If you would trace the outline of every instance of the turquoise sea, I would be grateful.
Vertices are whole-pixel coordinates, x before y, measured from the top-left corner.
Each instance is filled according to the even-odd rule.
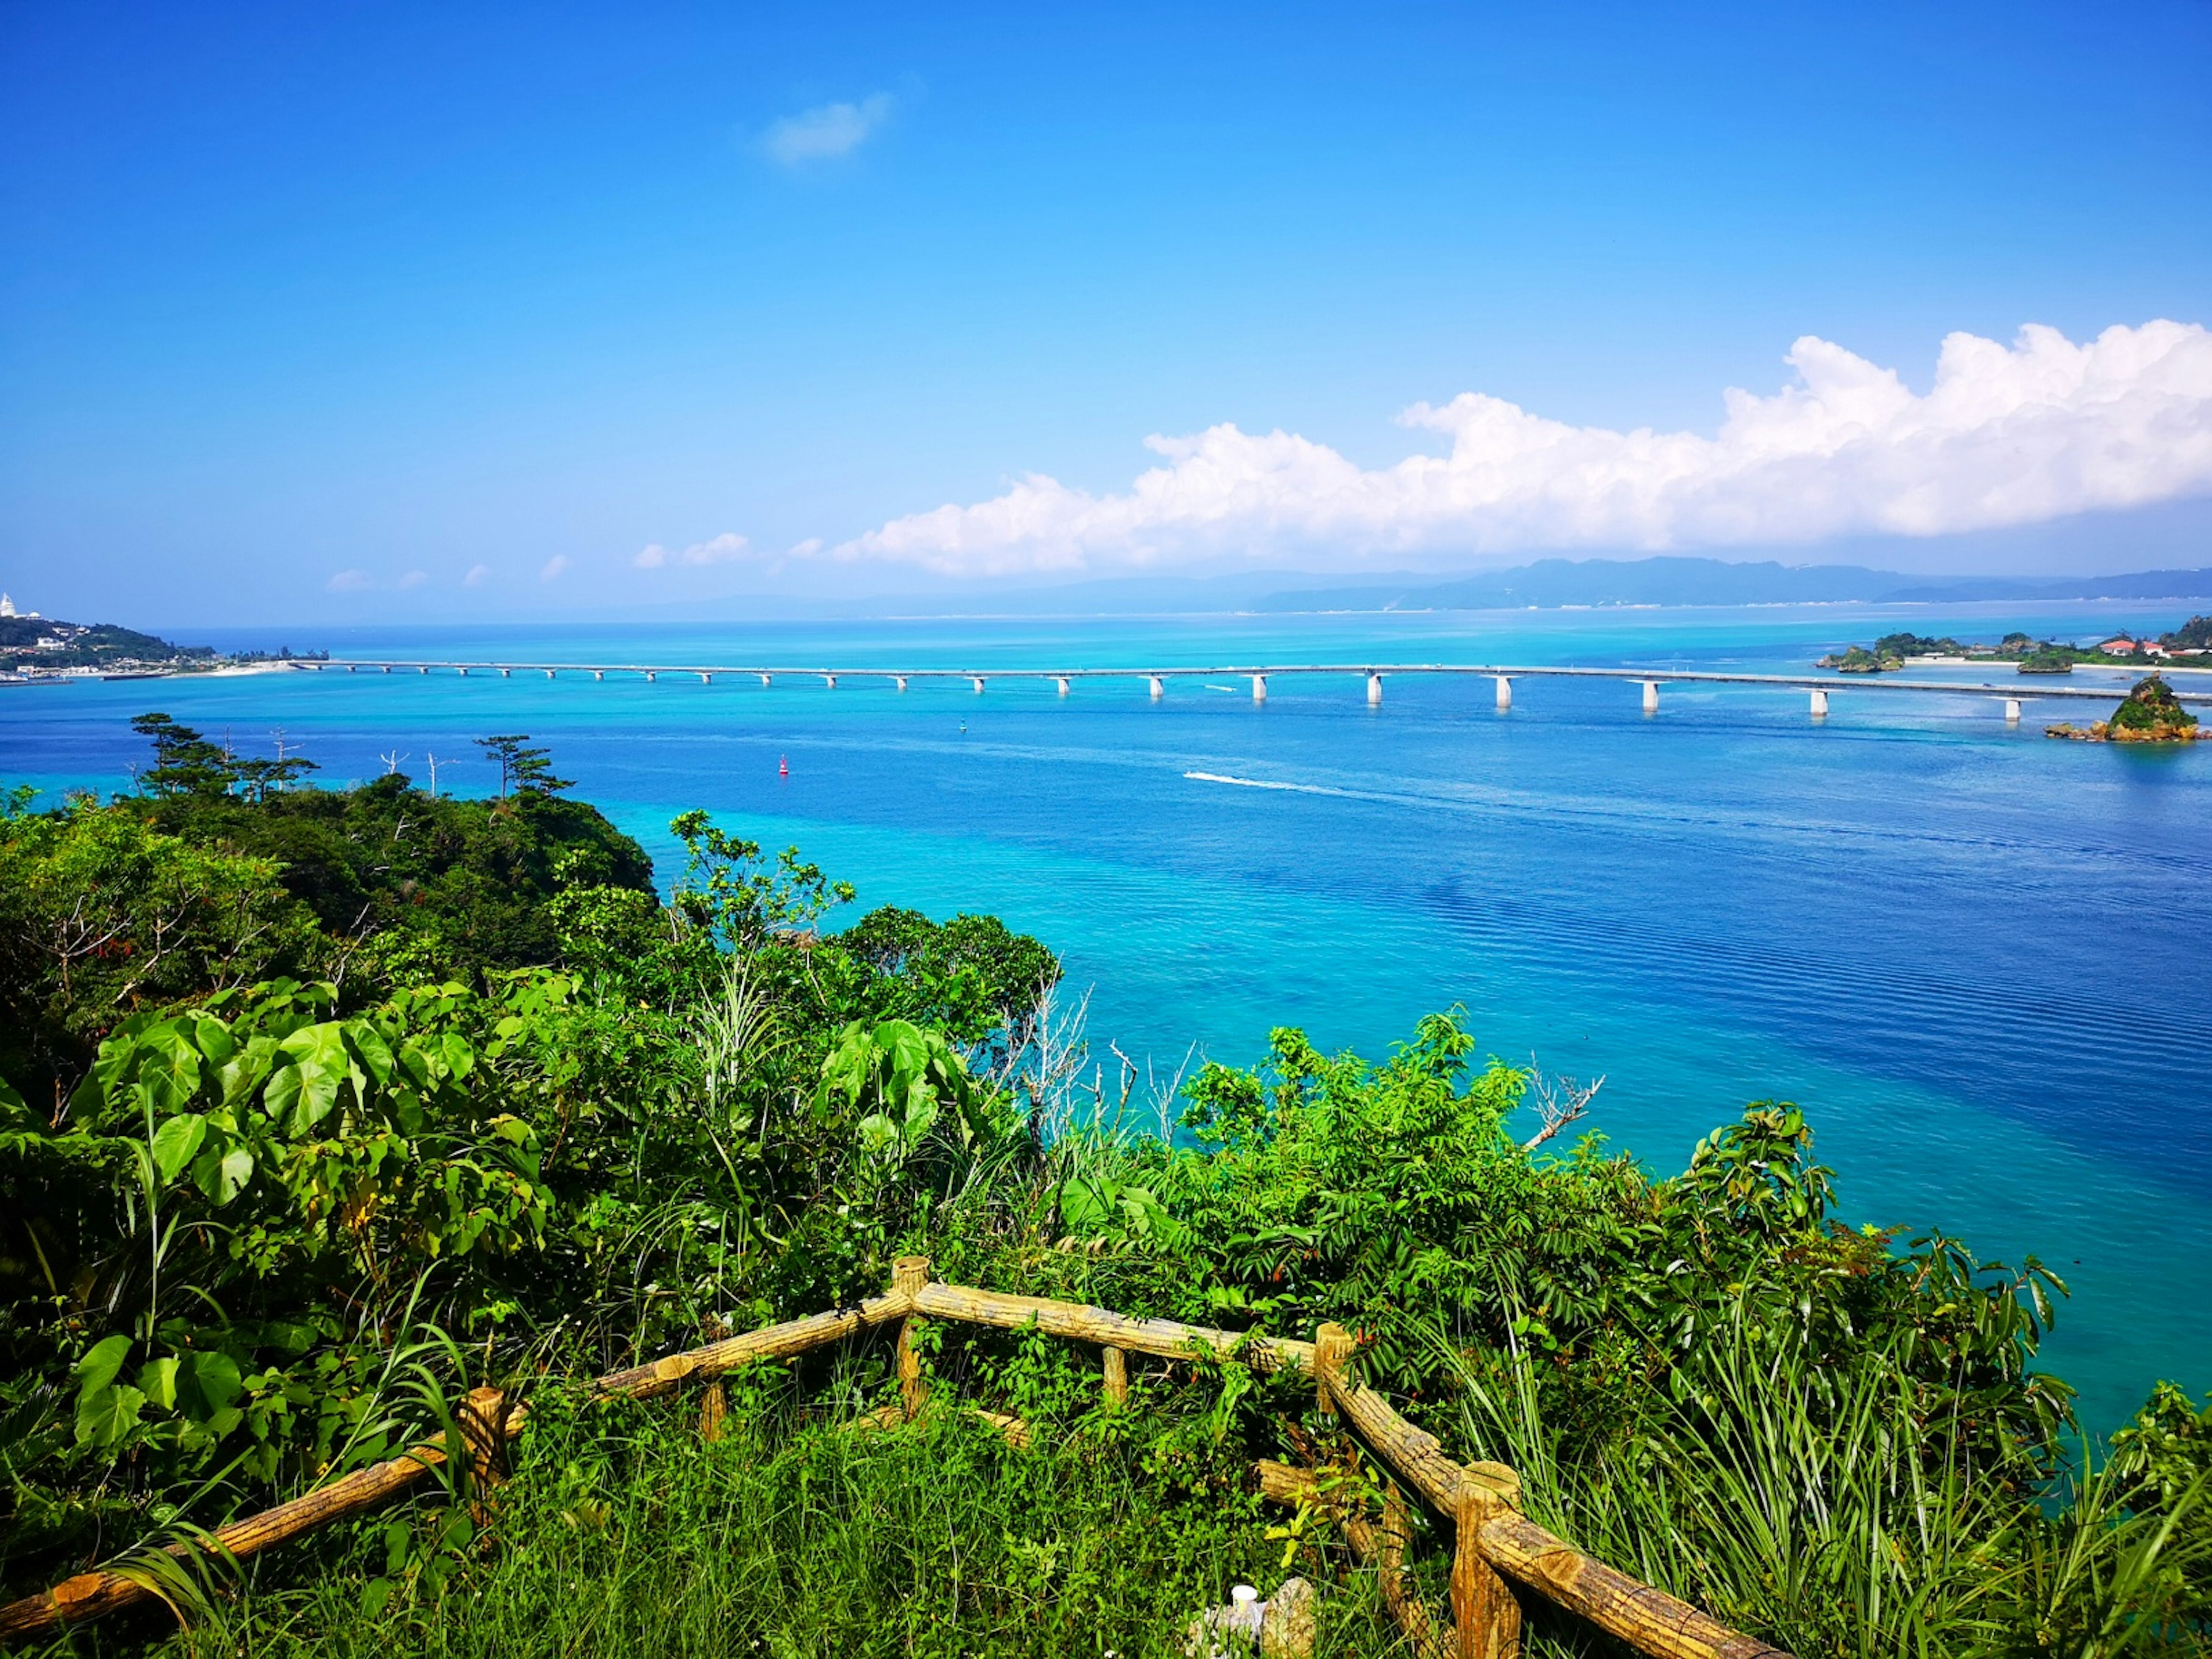
[[[1279,1024],[1377,1054],[1427,1011],[1462,1004],[1490,1052],[1604,1083],[1590,1124],[1663,1171],[1748,1100],[1786,1097],[1808,1108],[1852,1220],[1942,1229],[1996,1259],[2037,1253],[2074,1286],[2045,1363],[2081,1388],[2086,1422],[2108,1431],[2162,1377],[2212,1389],[2212,748],[2155,753],[2045,740],[2045,720],[2095,713],[2045,702],[2009,731],[1986,697],[1841,690],[1817,724],[1802,692],[1675,684],[1647,718],[1630,683],[1525,680],[1502,715],[1487,680],[1395,678],[1373,709],[1356,678],[1276,678],[1262,707],[1243,680],[1177,680],[1156,704],[1140,683],[998,678],[979,696],[962,683],[756,682],[288,673],[0,690],[0,781],[122,789],[141,753],[127,719],[154,708],[264,752],[278,726],[337,783],[439,754],[444,786],[478,793],[490,781],[469,739],[526,730],[672,874],[666,819],[692,805],[771,846],[793,842],[875,903],[994,912],[1063,952],[1073,993],[1090,990],[1090,1037],[1172,1071],[1189,1053],[1247,1062]],[[285,642],[336,654],[1027,669],[1295,660],[1509,661],[1804,672],[1820,652],[1899,627],[1965,636],[2172,627],[2180,608],[2070,605],[692,625],[289,629]],[[277,642],[270,631],[188,634],[226,647]]]

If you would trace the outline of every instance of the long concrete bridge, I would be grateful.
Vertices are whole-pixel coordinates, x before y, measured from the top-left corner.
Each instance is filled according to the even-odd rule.
[[[1826,716],[1831,694],[1838,690],[1932,693],[1977,696],[2002,702],[2005,720],[2016,723],[2027,698],[2112,701],[2124,694],[2112,687],[1899,678],[1886,676],[1778,675],[1643,667],[1578,667],[1477,664],[1281,664],[1047,669],[963,669],[467,660],[332,659],[293,665],[298,669],[385,673],[522,674],[617,676],[653,681],[665,675],[711,684],[718,678],[755,678],[765,688],[779,678],[818,680],[833,690],[843,679],[881,683],[903,693],[915,680],[966,681],[981,695],[992,679],[1049,681],[1064,697],[1078,680],[1144,680],[1152,700],[1164,697],[1170,679],[1247,678],[1254,701],[1265,702],[1270,679],[1301,676],[1333,676],[1364,679],[1367,703],[1380,705],[1385,678],[1400,676],[1459,676],[1494,680],[1496,708],[1510,708],[1515,680],[1553,678],[1621,680],[1640,685],[1644,713],[1657,712],[1661,686],[1676,683],[1735,684],[1808,691],[1812,715]],[[2212,693],[2179,692],[2183,702],[2212,705]]]

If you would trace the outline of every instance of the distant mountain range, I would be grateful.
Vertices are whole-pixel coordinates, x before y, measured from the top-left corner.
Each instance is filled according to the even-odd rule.
[[[1701,557],[1658,556],[1632,561],[1548,559],[1501,571],[1438,583],[1431,579],[1397,576],[1384,583],[1277,592],[1259,598],[1244,608],[1267,612],[1459,610],[1661,605],[1728,605],[1823,603],[1955,603],[1981,600],[2212,599],[2212,568],[2150,571],[2095,577],[2053,579],[1917,576],[1851,565],[1787,566],[1776,562],[1738,562]]]

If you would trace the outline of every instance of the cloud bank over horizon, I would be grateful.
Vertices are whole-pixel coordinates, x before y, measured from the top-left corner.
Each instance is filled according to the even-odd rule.
[[[1448,439],[1449,450],[1365,470],[1328,446],[1281,429],[1257,435],[1224,423],[1192,436],[1146,438],[1162,460],[1121,492],[1095,495],[1032,473],[991,500],[902,516],[827,550],[838,560],[908,565],[951,578],[1126,571],[1332,550],[1343,569],[1406,556],[1607,550],[1656,552],[1819,542],[1866,533],[1919,538],[2038,524],[2080,514],[2136,508],[2212,493],[2212,334],[2201,325],[2159,319],[2077,344],[2047,325],[2025,325],[2011,346],[1960,331],[1945,337],[1930,391],[1916,395],[1896,372],[1808,334],[1786,356],[1796,380],[1767,398],[1730,387],[1716,435],[1570,426],[1477,392],[1403,410],[1399,424]]]

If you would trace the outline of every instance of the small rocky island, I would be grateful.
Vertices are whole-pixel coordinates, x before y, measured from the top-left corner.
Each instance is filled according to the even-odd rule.
[[[2154,673],[2138,683],[2109,720],[2083,728],[2066,722],[2046,727],[2046,736],[2080,741],[2133,743],[2193,742],[2212,735],[2199,728],[2199,721],[2181,705],[2170,685]]]

